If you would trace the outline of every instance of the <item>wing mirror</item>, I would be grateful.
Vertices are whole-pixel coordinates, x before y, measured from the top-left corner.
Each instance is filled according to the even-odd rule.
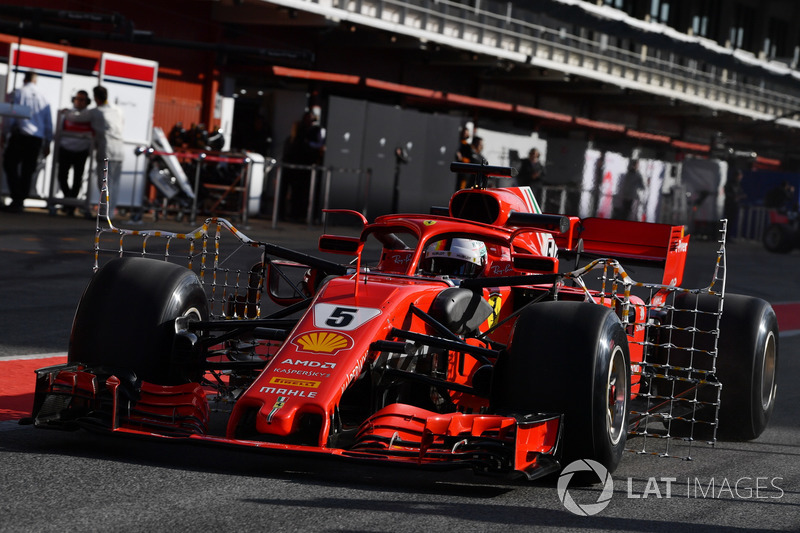
[[[319,251],[323,252],[355,256],[359,254],[363,248],[363,244],[359,237],[355,237],[336,235],[323,235],[319,237],[318,247]]]
[[[523,253],[514,253],[512,256],[512,263],[515,270],[523,272],[534,273],[558,273],[559,262],[557,258]]]

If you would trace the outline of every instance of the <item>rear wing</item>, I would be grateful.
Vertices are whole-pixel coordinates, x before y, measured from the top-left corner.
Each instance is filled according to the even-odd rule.
[[[566,235],[554,235],[560,250],[559,255],[566,255],[578,253],[583,255],[618,259],[622,263],[636,263],[664,267],[662,285],[681,286],[690,236],[684,234],[684,226],[598,218],[585,218],[577,224],[577,230]]]

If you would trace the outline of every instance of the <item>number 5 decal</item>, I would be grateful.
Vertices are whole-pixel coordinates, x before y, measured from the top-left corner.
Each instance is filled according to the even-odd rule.
[[[324,322],[326,326],[334,328],[346,328],[353,320],[356,316],[358,309],[356,308],[340,307],[336,307],[330,314],[328,319]]]
[[[354,330],[380,314],[380,309],[356,307],[340,306],[329,304],[321,303],[314,306],[314,325],[318,328],[328,328],[349,331]]]

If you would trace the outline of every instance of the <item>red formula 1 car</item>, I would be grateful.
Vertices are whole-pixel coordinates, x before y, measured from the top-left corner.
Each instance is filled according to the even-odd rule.
[[[800,247],[800,219],[797,211],[782,211],[775,209],[770,209],[768,213],[769,217],[769,222],[765,230],[762,238],[762,242],[766,250],[775,253],[785,254],[790,252],[794,249]]]
[[[775,313],[766,301],[724,293],[724,225],[712,283],[705,289],[680,289],[688,242],[681,226],[541,214],[529,187],[486,189],[486,176],[509,176],[513,169],[454,163],[453,171],[476,173],[476,187],[454,193],[448,208],[432,208],[431,214],[383,215],[369,225],[361,214],[343,211],[364,227],[356,236],[323,234],[318,250],[344,259],[335,262],[248,238],[224,221],[212,219],[192,234],[98,228],[96,271],[78,305],[70,341],[68,364],[38,370],[32,419],[37,427],[93,430],[334,456],[357,460],[436,468],[470,467],[479,472],[539,477],[556,472],[573,459],[595,459],[613,471],[625,449],[670,455],[698,440],[714,441],[718,434],[754,439],[764,430],[774,405],[778,334]],[[661,276],[653,283],[635,281],[622,265],[657,266]],[[118,256],[100,265],[108,250]]]

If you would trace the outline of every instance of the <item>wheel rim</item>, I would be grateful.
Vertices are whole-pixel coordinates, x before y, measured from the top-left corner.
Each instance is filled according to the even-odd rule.
[[[771,227],[766,231],[764,239],[767,247],[775,248],[779,244],[780,236],[778,231],[776,227]]]
[[[625,430],[626,410],[628,391],[628,386],[625,360],[622,348],[616,345],[613,350],[609,366],[609,370],[607,384],[607,393],[606,426],[611,443],[614,445],[618,444]]]
[[[187,309],[182,316],[187,318],[191,321],[202,321],[202,316],[200,311],[196,307],[192,307]]]
[[[773,331],[769,331],[767,337],[764,350],[764,354],[762,368],[761,391],[761,396],[762,410],[767,411],[773,401],[775,389],[776,353],[775,337]]]

